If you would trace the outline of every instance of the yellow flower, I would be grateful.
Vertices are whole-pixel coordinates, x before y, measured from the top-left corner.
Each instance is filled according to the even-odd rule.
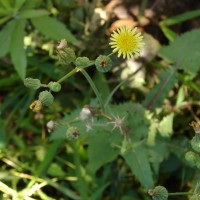
[[[127,57],[128,59],[133,57],[133,54],[139,55],[140,51],[144,44],[142,41],[143,37],[141,34],[142,33],[137,32],[137,28],[135,27],[136,28],[125,27],[127,26],[119,28],[111,34],[111,39],[110,37],[111,42],[109,43],[113,49],[113,52],[117,52],[118,50],[118,56],[119,58],[122,54],[123,55],[123,59]]]
[[[35,100],[34,103],[33,101],[29,107],[33,112],[39,112],[41,110],[42,106],[42,102],[39,100]]]

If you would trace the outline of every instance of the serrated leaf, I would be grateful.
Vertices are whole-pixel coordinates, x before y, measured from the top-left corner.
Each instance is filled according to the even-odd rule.
[[[152,164],[152,168],[156,176],[157,175],[159,174],[159,168],[161,163],[169,152],[167,145],[164,144],[164,143],[157,141],[156,145],[148,149],[149,151],[149,159]]]
[[[200,33],[200,29],[196,29],[196,30],[191,31],[184,34],[177,38],[174,42],[167,46],[162,47],[160,50],[159,55],[163,58],[168,60],[173,63],[173,64],[179,68],[184,70],[190,73],[196,73],[200,68],[200,48],[199,43]]]
[[[65,38],[67,38],[65,39],[70,42],[74,42],[78,41],[76,39],[71,33],[65,26],[65,25],[56,19],[52,17],[46,16],[44,17],[39,17],[31,19],[32,22],[35,27],[39,31],[43,34],[53,39],[58,40]]]
[[[112,133],[104,131],[99,131],[94,134],[93,137],[90,137],[88,150],[89,162],[88,166],[90,170],[94,173],[101,167],[107,163],[113,161],[117,157],[119,153],[119,149],[112,146],[112,144],[116,144],[120,143],[122,139],[121,135],[113,132]]]
[[[2,31],[0,33],[0,57],[1,57],[7,54],[9,50],[11,42],[11,38],[12,32],[14,29],[16,24],[16,20],[12,20],[12,21],[7,24],[7,25],[3,27]]]
[[[15,27],[12,33],[11,45],[10,48],[11,58],[15,68],[22,80],[23,79],[24,79],[26,75],[26,71],[27,63],[26,55],[24,47],[24,40],[25,32],[24,30],[26,21],[24,20],[16,20],[16,21]]]
[[[166,137],[170,137],[173,133],[173,125],[174,113],[172,113],[164,117],[160,123],[159,124],[158,129],[161,135],[161,136]]]
[[[123,119],[124,117],[124,122],[128,129],[128,132],[132,141],[137,142],[142,138],[146,137],[148,132],[148,122],[145,116],[145,111],[144,107],[140,104],[136,104],[129,102],[127,103],[125,103],[113,106],[110,106],[110,111],[109,111],[114,117],[115,118],[119,118]],[[118,131],[120,134],[119,130]]]
[[[49,12],[47,10],[43,9],[27,9],[29,10],[24,10],[20,12],[19,16],[21,16],[19,17],[23,19],[26,18],[24,19],[29,18],[34,18],[44,16],[49,15]]]
[[[128,164],[136,178],[138,179],[142,186],[148,189],[152,188],[154,185],[152,173],[150,166],[150,164],[147,149],[143,146],[139,145],[141,146],[134,147],[132,151],[127,152],[126,154],[122,154],[122,158],[123,156],[125,160],[127,164]]]
[[[143,105],[149,109],[155,109],[156,107],[160,107],[162,104],[164,99],[167,97],[168,93],[170,90],[175,84],[177,82],[176,73],[175,69],[171,68],[170,68],[167,70],[163,71],[160,77],[160,83],[154,86],[154,87],[151,91],[146,94],[145,100],[143,103]]]

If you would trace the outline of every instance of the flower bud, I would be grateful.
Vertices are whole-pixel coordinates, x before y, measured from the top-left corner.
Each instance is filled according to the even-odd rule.
[[[41,84],[40,80],[39,79],[27,78],[24,80],[24,85],[29,88],[36,90],[39,88],[40,88]]]
[[[87,67],[93,64],[92,60],[91,62],[87,57],[79,57],[75,60],[74,64],[78,67],[83,67],[81,68]]]
[[[103,72],[108,72],[112,67],[112,59],[111,61],[110,57],[104,55],[100,55],[95,61],[95,65],[98,71]]]
[[[47,126],[47,131],[50,133],[54,130],[57,124],[56,125],[55,121],[51,120],[48,122],[47,121],[46,128]]]
[[[154,200],[167,200],[168,198],[168,192],[166,188],[162,186],[156,186],[155,188],[148,191],[149,195],[153,197],[151,198]]]
[[[191,145],[193,149],[194,150],[199,153],[200,153],[200,134],[199,133],[197,134],[193,137],[191,141]]]
[[[61,84],[57,82],[50,82],[48,85],[49,89],[54,92],[59,92],[61,89]]]
[[[85,105],[82,109],[79,116],[80,118],[80,120],[85,121],[90,120],[94,115],[95,117],[96,111],[94,107],[93,109],[93,107],[89,105]]]
[[[39,99],[42,103],[42,105],[47,106],[51,105],[53,103],[54,99],[53,95],[48,91],[44,91],[39,94]]]
[[[80,132],[79,128],[75,127],[69,127],[66,134],[66,138],[71,141],[77,140],[80,136],[79,132]]]
[[[57,47],[58,50],[61,50],[67,47],[67,43],[66,39],[62,39]]]
[[[40,100],[36,100],[30,104],[29,108],[34,112],[39,112],[41,110],[42,106],[42,102]]]
[[[185,158],[191,166],[195,166],[196,164],[196,158],[197,160],[196,155],[194,152],[190,151],[189,151],[185,154]]]
[[[65,48],[63,49],[58,49],[58,53],[59,61],[63,64],[70,64],[70,63],[75,61],[76,57],[74,50],[70,48]]]

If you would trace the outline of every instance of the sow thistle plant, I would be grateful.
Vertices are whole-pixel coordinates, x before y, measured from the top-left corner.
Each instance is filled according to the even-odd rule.
[[[81,137],[83,133],[81,127],[75,126],[76,122],[82,123],[87,130],[84,132],[89,132],[98,126],[103,128],[112,126],[109,130],[112,133],[118,131],[123,138],[122,145],[114,144],[114,143],[110,145],[114,148],[120,148],[121,156],[144,143],[145,139],[141,139],[141,141],[137,141],[133,146],[132,143],[129,125],[132,125],[129,116],[124,113],[120,113],[120,111],[114,115],[109,109],[105,109],[111,99],[114,92],[111,93],[104,104],[100,94],[92,79],[85,69],[94,65],[99,72],[105,73],[111,70],[113,66],[111,56],[116,53],[118,57],[122,56],[124,59],[128,58],[128,59],[139,56],[142,48],[144,47],[143,37],[141,33],[137,31],[137,28],[131,28],[126,26],[118,29],[111,34],[109,45],[112,49],[112,53],[108,55],[99,55],[94,61],[86,57],[77,57],[73,49],[69,47],[67,41],[63,38],[57,46],[57,52],[60,63],[67,65],[73,63],[75,67],[72,70],[55,82],[51,81],[47,84],[43,84],[40,80],[29,77],[24,80],[24,85],[31,89],[36,90],[44,88],[44,90],[39,93],[38,98],[29,105],[30,109],[34,112],[40,112],[43,107],[48,107],[52,105],[54,101],[54,93],[60,92],[62,88],[61,87],[62,82],[66,80],[70,77],[79,72],[83,74],[83,75],[89,83],[98,100],[99,106],[95,107],[86,104],[81,110],[76,118],[66,123],[67,129],[63,134],[65,138],[71,141],[75,141]],[[186,153],[185,158],[192,166],[195,166],[200,169],[200,140],[199,125],[193,123],[193,128],[198,131],[191,142],[192,147],[194,151],[190,151]],[[168,199],[168,196],[174,193],[168,193],[166,188],[162,186],[158,186],[148,192],[152,199],[157,200],[164,200]],[[59,123],[51,120],[47,124],[48,133],[59,127]],[[95,123],[97,118],[104,119],[103,123],[99,124]],[[144,185],[143,175],[137,179]],[[145,122],[137,119],[143,126]],[[181,195],[186,195],[189,193],[178,193]],[[130,116],[135,118],[134,114]],[[152,180],[152,186],[153,184],[153,178]]]
[[[86,72],[85,68],[90,67],[95,65],[96,69],[100,72],[106,73],[112,69],[113,65],[112,59],[110,58],[114,53],[118,53],[118,57],[123,56],[123,58],[131,58],[134,56],[138,56],[144,44],[143,41],[143,37],[141,33],[137,32],[137,28],[124,27],[118,28],[118,29],[111,34],[110,40],[111,42],[109,44],[113,50],[111,54],[107,55],[99,55],[95,60],[91,60],[86,57],[77,57],[73,49],[69,47],[67,42],[64,38],[58,43],[57,50],[58,58],[61,64],[67,65],[73,63],[76,67],[56,82],[52,82],[52,81],[47,84],[42,84],[39,79],[27,78],[24,81],[25,86],[34,90],[41,88],[45,88],[45,90],[40,93],[37,100],[31,103],[30,108],[33,112],[39,112],[45,106],[47,107],[53,104],[54,98],[53,93],[61,91],[61,83],[67,79],[71,76],[78,72],[82,73],[90,84],[93,90],[96,95],[100,105],[101,109],[91,109],[91,107],[84,107],[80,114],[79,119],[84,122],[87,129],[87,131],[91,130],[93,125],[93,117],[96,115],[102,116],[110,121],[107,125],[111,124],[113,126],[113,130],[118,129],[120,133],[125,135],[127,139],[127,135],[125,130],[126,128],[124,121],[124,117],[121,118],[117,117],[112,117],[104,113],[104,106],[97,88],[87,72]],[[78,130],[74,127],[70,130],[74,129],[77,134],[72,134],[73,131],[67,131],[67,138],[73,140],[78,139],[80,135]]]

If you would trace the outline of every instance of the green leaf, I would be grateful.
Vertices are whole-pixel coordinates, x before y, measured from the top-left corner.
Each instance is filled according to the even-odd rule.
[[[184,86],[181,86],[179,89],[177,96],[176,105],[177,108],[179,108],[184,100],[185,99],[185,95]]]
[[[62,144],[63,142],[63,140],[54,140],[56,141],[52,141],[54,142],[50,144],[46,152],[45,158],[44,159],[39,165],[36,171],[36,176],[40,176],[38,177],[44,176],[47,172],[52,162],[52,161],[56,155],[58,150]]]
[[[150,122],[149,130],[148,132],[147,145],[149,146],[153,146],[155,145],[155,141],[157,132],[157,128],[158,124],[157,119],[154,119],[152,115],[150,114],[149,113],[148,118]]]
[[[0,149],[2,149],[6,147],[6,127],[0,117]],[[1,109],[0,112],[1,114]],[[1,104],[0,106],[1,108]]]
[[[168,145],[164,145],[166,144],[158,141],[157,141],[156,145],[150,148],[149,149],[149,159],[152,165],[152,169],[153,169],[155,175],[157,176],[159,175],[159,171],[160,165],[164,160],[167,157],[169,150],[167,146]]]
[[[16,24],[14,29],[12,33],[11,45],[10,48],[11,58],[15,68],[19,75],[21,79],[24,79],[26,75],[26,71],[27,63],[26,55],[24,47],[24,38],[25,34],[24,30],[26,21],[24,20],[16,20]]]
[[[0,25],[3,24],[11,18],[11,16],[7,16],[0,18]]]
[[[194,10],[196,11],[191,11],[185,12],[182,14],[174,16],[170,18],[168,18],[160,22],[160,25],[169,26],[177,24],[193,18],[200,16],[200,10]]]
[[[200,68],[200,47],[199,43],[200,33],[200,29],[196,29],[196,30],[191,31],[184,34],[177,38],[174,42],[167,46],[161,48],[159,54],[161,57],[169,61],[179,68],[184,70],[187,72],[195,74]]]
[[[88,166],[90,170],[94,173],[101,167],[109,162],[113,161],[117,157],[119,153],[119,149],[118,148],[114,148],[113,149],[112,144],[116,144],[120,142],[121,142],[122,139],[120,134],[115,132],[109,133],[111,132],[102,131],[103,132],[99,131],[100,132],[96,132],[93,136],[90,137],[89,142],[88,152],[89,160],[89,164]]]
[[[25,2],[27,0],[15,0],[15,7],[17,10],[20,9]]]
[[[161,28],[164,34],[168,39],[171,43],[172,42],[177,38],[177,34],[173,31],[167,27],[165,26],[161,26]]]
[[[65,177],[66,175],[66,174],[59,164],[55,163],[51,163],[49,167],[47,172],[49,176],[50,175],[54,177]]]
[[[7,54],[9,50],[11,42],[11,36],[16,24],[16,21],[14,20],[5,25],[0,33],[0,57],[1,57]]]
[[[136,104],[129,102],[121,104],[120,105],[110,106],[110,110],[109,112],[113,115],[115,119],[118,118],[123,119],[124,117],[124,123],[126,127],[127,125],[129,135],[132,141],[137,142],[141,140],[143,138],[147,136],[148,130],[148,122],[145,115],[145,110],[143,106],[139,104]],[[118,128],[118,133],[120,133],[119,129]]]
[[[1,0],[0,3],[6,10],[8,10],[12,9],[11,1],[9,0]]]
[[[160,123],[159,122],[159,126],[158,129],[161,135],[161,136],[166,137],[170,137],[173,133],[173,125],[174,113],[172,113],[164,117]]]
[[[91,198],[91,200],[98,200],[102,199],[102,195],[104,191],[110,184],[110,182],[109,182],[105,184],[100,186],[92,195]]]
[[[151,91],[146,94],[145,100],[143,103],[143,105],[149,109],[155,109],[156,107],[160,107],[162,104],[164,99],[167,97],[168,93],[170,90],[175,84],[177,82],[176,73],[175,69],[171,68],[170,68],[167,70],[163,71],[160,77],[160,83],[154,86],[154,87]]]
[[[122,154],[122,156],[131,169],[133,173],[142,185],[144,187],[147,189],[153,188],[154,185],[152,173],[150,166],[148,154],[146,147],[141,145],[136,147],[131,151],[127,152],[126,154]]]
[[[71,33],[65,26],[65,25],[56,19],[48,16],[44,16],[46,17],[39,17],[31,19],[32,22],[36,29],[37,29],[43,34],[53,39],[58,40],[66,38],[67,41],[71,42],[75,42],[77,41],[76,39]]]
[[[36,9],[38,10],[34,9],[27,9],[29,10],[24,10],[20,12],[19,16],[21,16],[19,17],[23,19],[26,18],[34,18],[44,16],[49,15],[49,12],[47,10],[43,9]]]

